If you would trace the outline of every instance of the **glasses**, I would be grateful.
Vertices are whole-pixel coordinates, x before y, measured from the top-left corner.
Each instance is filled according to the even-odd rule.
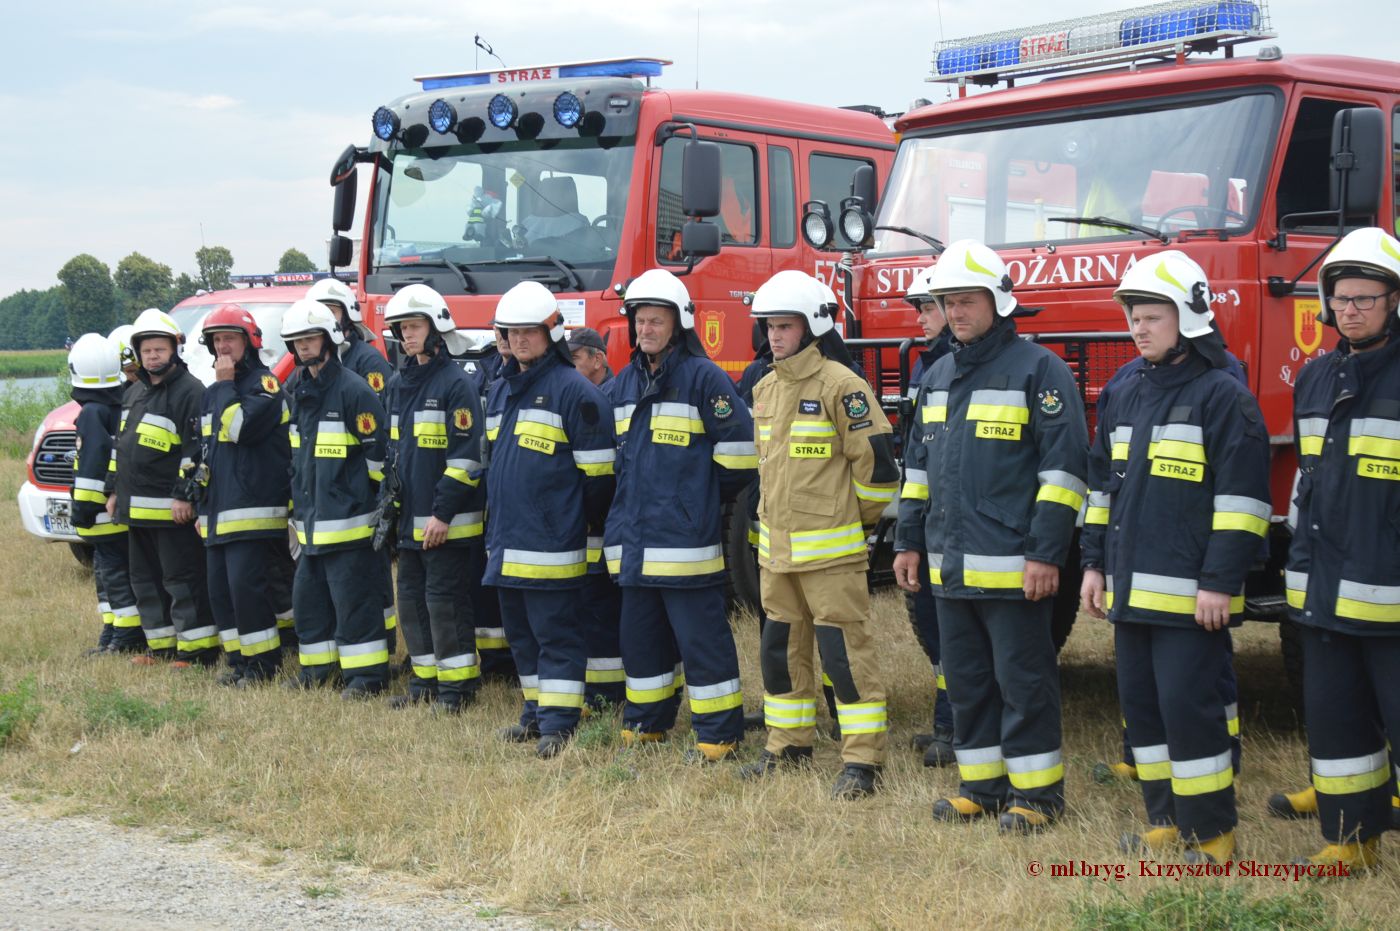
[[[1364,295],[1348,297],[1338,296],[1329,297],[1327,302],[1330,309],[1337,312],[1343,312],[1349,304],[1353,305],[1357,311],[1367,311],[1372,309],[1378,300],[1387,297],[1394,292],[1394,288],[1376,295]]]

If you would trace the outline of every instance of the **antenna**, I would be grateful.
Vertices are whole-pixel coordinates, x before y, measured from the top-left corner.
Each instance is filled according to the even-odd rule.
[[[491,45],[483,40],[479,34],[474,35],[474,43],[477,49],[484,51],[490,56],[495,58],[500,64],[503,69],[507,67],[504,62],[494,51]],[[476,55],[476,64],[479,68],[479,51]]]

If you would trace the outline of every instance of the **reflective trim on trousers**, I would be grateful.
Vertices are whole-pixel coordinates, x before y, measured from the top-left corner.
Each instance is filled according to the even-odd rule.
[[[537,703],[542,707],[582,708],[585,694],[585,683],[581,681],[557,679],[539,679]]]
[[[964,781],[974,781],[996,779],[1006,775],[1007,771],[1000,745],[985,748],[967,749],[955,749],[955,755],[959,766],[960,778]]]
[[[1194,796],[1222,790],[1233,785],[1232,753],[1229,749],[1216,756],[1183,761],[1171,761],[1172,793],[1178,796]]]
[[[814,726],[816,721],[816,703],[814,699],[784,699],[765,694],[764,699],[765,725],[771,728],[786,729],[794,729]]]
[[[444,682],[465,681],[478,678],[480,674],[477,655],[473,653],[465,653],[453,656],[437,658],[438,680]]]
[[[1005,758],[1004,762],[1010,784],[1016,789],[1025,790],[1041,788],[1052,785],[1063,780],[1064,774],[1061,751],[1057,749],[1050,752]]]
[[[701,686],[687,686],[690,707],[693,714],[720,712],[742,707],[742,697],[740,680],[736,678],[711,685]]]
[[[338,650],[336,641],[329,640],[320,642],[310,643],[302,642],[298,644],[298,656],[300,663],[304,666],[333,664],[338,659]]]
[[[1317,791],[1331,795],[1341,795],[1365,792],[1384,786],[1388,782],[1389,770],[1387,750],[1383,747],[1373,753],[1358,757],[1339,759],[1326,759],[1312,758],[1313,784]]]
[[[843,735],[852,734],[881,733],[888,730],[887,707],[885,701],[844,704],[838,701],[836,706],[839,725]]]

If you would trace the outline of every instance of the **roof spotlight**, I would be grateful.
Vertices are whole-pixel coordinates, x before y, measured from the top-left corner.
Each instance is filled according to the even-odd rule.
[[[557,96],[553,104],[553,111],[554,117],[559,124],[566,128],[573,128],[579,124],[584,114],[583,103],[573,92],[565,91]]]
[[[506,129],[513,125],[518,115],[518,109],[514,101],[503,94],[497,94],[490,100],[487,110],[489,119],[492,125],[499,129]]]
[[[437,99],[430,106],[428,116],[429,125],[436,133],[445,134],[451,131],[457,122],[457,114],[455,108],[449,103],[442,99]]]
[[[387,107],[381,106],[374,113],[372,117],[373,130],[376,137],[385,142],[391,141],[400,130],[400,117],[392,110]]]

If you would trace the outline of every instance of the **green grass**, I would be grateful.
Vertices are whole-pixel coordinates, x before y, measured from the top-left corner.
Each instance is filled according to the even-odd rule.
[[[120,688],[88,691],[84,701],[84,722],[91,732],[102,732],[120,729],[134,729],[144,733],[152,733],[168,725],[192,724],[203,715],[205,709],[201,703],[184,700],[178,700],[156,703],[125,693]]]
[[[12,690],[0,691],[0,747],[22,740],[29,728],[38,717],[41,707],[35,697],[35,677],[30,675],[21,680]]]
[[[307,898],[314,899],[339,897],[342,893],[340,889],[334,886],[309,885],[302,888],[303,893]]]
[[[37,377],[65,373],[67,364],[67,350],[34,350],[32,351],[10,351],[0,352],[0,379],[12,378]]]
[[[23,459],[29,454],[33,441],[34,431],[51,410],[70,400],[68,384],[56,376],[52,384],[20,388],[7,384],[0,384],[0,456]]]
[[[1156,889],[1136,900],[1123,895],[1110,899],[1086,900],[1074,908],[1075,927],[1087,931],[1204,931],[1208,929],[1227,929],[1231,931],[1272,931],[1296,928],[1312,931],[1341,931],[1321,895],[1312,889],[1276,895],[1270,898],[1248,899],[1240,887],[1204,885],[1199,889],[1172,888]]]

